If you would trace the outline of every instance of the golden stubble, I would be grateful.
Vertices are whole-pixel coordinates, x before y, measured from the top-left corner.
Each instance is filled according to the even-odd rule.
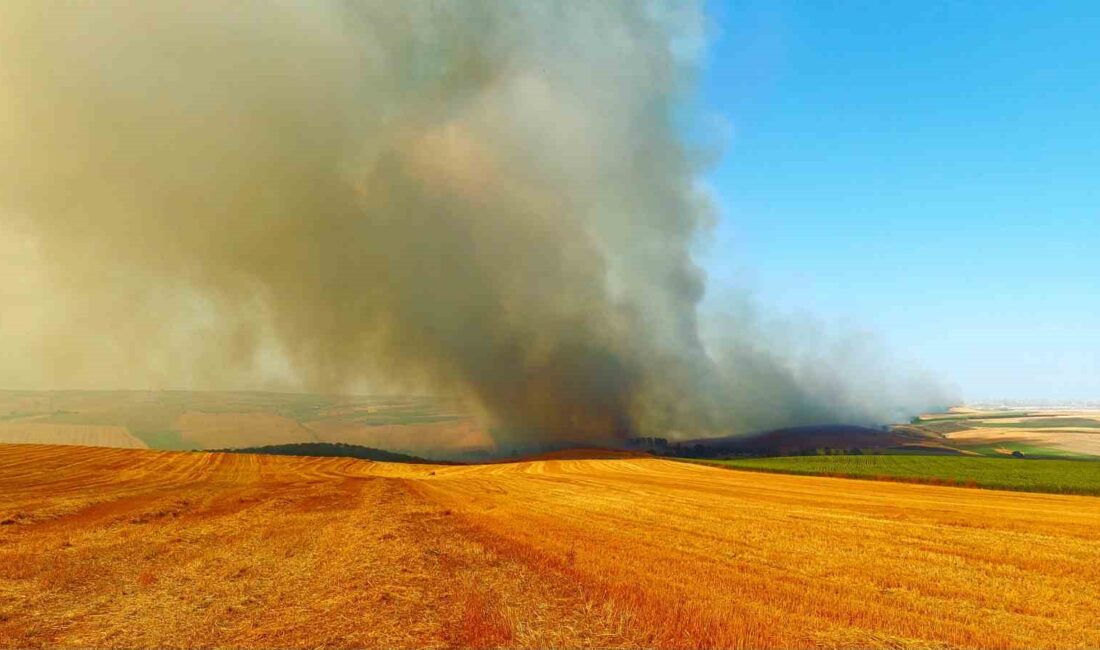
[[[790,647],[975,648],[1092,647],[1100,643],[1100,620],[1093,604],[1100,598],[1100,509],[1095,498],[737,472],[657,459],[553,460],[474,466],[397,465],[350,460],[26,446],[0,446],[0,573],[0,645],[21,647],[46,645],[236,647]]]

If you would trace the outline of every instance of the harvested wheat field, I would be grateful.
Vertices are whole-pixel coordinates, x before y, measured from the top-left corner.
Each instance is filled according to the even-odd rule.
[[[22,445],[0,446],[0,647],[682,647],[1083,648],[1100,646],[1100,499],[1089,498],[741,472],[657,459],[552,460],[477,466],[398,465],[348,460]]]

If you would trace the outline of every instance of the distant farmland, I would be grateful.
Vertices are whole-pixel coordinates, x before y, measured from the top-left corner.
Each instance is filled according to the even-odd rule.
[[[317,442],[346,443],[411,453],[458,456],[471,451],[484,451],[493,448],[493,441],[475,418],[452,401],[421,396],[365,395],[334,395],[217,391],[0,391],[0,443],[74,444],[114,447],[145,447],[170,450],[215,449]]]
[[[916,482],[1038,492],[1100,495],[1100,461],[1086,460],[1032,460],[959,456],[880,455],[832,455],[720,460],[708,461],[721,466],[750,470],[805,475],[817,475]]]
[[[1059,457],[1100,457],[1100,410],[1050,409],[1024,411],[978,410],[957,408],[945,413],[927,414],[913,419],[909,425],[895,426],[894,430],[930,434],[941,437],[941,444],[961,450],[986,455],[1007,455],[1014,451],[1020,451],[1030,456]]]
[[[393,464],[346,459],[14,445],[0,447],[0,647],[438,648],[442,647],[755,648],[1077,648],[1100,647],[1100,498],[1020,493],[745,472],[654,458],[547,460],[472,466]]]
[[[131,448],[146,448],[146,443],[130,434],[125,426],[62,424],[46,422],[26,421],[0,422],[0,444],[51,444]]]

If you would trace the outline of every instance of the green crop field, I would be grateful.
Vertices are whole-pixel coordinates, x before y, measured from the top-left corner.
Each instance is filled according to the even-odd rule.
[[[778,473],[837,476],[856,478],[914,482],[1023,491],[1100,495],[1100,460],[1043,460],[1000,458],[981,458],[960,456],[872,455],[853,456],[803,456],[703,461],[731,468]]]

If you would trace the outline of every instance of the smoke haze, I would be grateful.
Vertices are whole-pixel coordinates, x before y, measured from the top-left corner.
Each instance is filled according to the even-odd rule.
[[[747,432],[830,423],[843,423],[869,426],[906,421],[912,415],[936,411],[960,402],[956,391],[902,358],[895,357],[871,332],[819,322],[806,316],[768,313],[746,294],[725,293],[721,312],[708,314],[703,323],[704,338],[722,378],[725,423],[733,432]]]
[[[705,284],[690,251],[713,217],[696,183],[699,167],[680,139],[675,123],[705,37],[701,7],[685,2],[242,2],[70,3],[14,0],[0,4],[0,286],[5,384],[34,387],[270,387],[336,391],[362,386],[416,387],[463,395],[482,412],[498,440],[609,439],[623,436],[720,433],[751,424],[834,416],[858,401],[830,393],[831,379],[800,373],[746,342],[757,329],[737,330],[737,345],[706,349],[696,317]]]

